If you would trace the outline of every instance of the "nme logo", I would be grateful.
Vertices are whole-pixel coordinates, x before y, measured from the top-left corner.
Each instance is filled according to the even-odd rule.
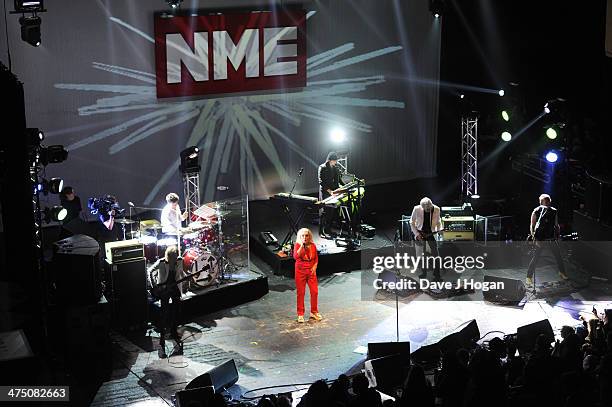
[[[304,10],[290,9],[261,12],[174,16],[155,14],[155,45],[157,97],[162,98],[289,88],[306,86],[306,14]]]

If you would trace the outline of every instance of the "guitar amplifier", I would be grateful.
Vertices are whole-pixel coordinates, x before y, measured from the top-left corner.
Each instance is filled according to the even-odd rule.
[[[446,241],[474,241],[474,216],[444,216],[442,220],[444,230],[443,233],[443,239]]]
[[[115,264],[145,257],[144,254],[144,244],[137,239],[133,239],[129,240],[112,242],[105,243],[105,248],[106,258],[109,263],[113,263]]]

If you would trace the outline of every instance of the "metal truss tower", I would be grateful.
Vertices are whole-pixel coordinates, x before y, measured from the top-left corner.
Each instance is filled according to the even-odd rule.
[[[478,194],[478,165],[477,150],[478,118],[475,114],[462,117],[461,122],[462,141],[461,146],[461,188],[462,198],[468,197]]]

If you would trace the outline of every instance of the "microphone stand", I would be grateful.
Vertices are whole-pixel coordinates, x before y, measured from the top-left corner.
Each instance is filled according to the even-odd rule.
[[[293,192],[296,186],[298,180],[301,176],[303,172],[303,168],[301,168],[298,173],[297,177],[294,180],[293,185],[290,191],[289,195],[289,199],[293,198],[292,197]]]

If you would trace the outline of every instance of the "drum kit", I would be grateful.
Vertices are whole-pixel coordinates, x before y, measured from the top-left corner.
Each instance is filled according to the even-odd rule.
[[[158,220],[143,220],[138,222],[123,218],[120,223],[127,225],[138,224],[135,231],[129,231],[124,233],[130,234],[132,239],[138,239],[144,246],[145,257],[148,263],[152,264],[164,256],[166,249],[170,246],[178,246],[179,251],[182,255],[183,272],[195,275],[191,281],[196,287],[202,288],[225,279],[224,265],[228,261],[224,261],[225,255],[222,227],[223,221],[230,212],[223,209],[221,204],[213,204],[214,215],[206,218],[193,221],[186,227],[181,229],[176,237],[161,233],[162,227]]]

